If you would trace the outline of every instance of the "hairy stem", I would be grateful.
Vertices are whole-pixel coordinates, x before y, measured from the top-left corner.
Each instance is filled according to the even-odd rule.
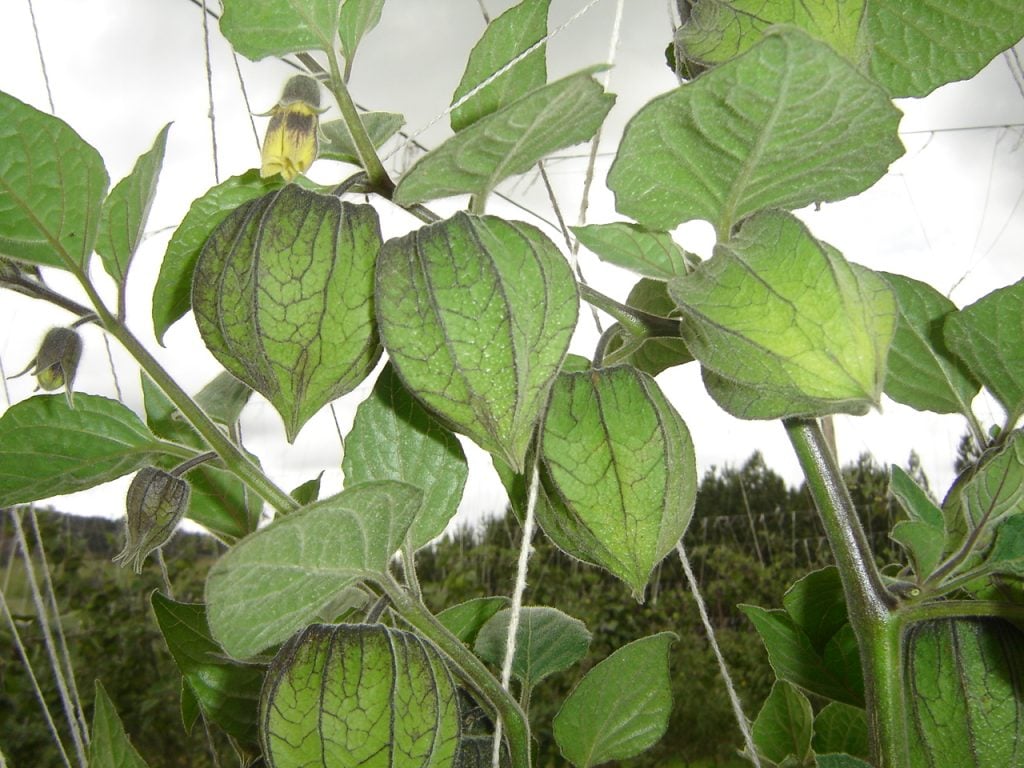
[[[585,284],[579,283],[579,290],[582,299],[612,316],[630,333],[637,336],[648,336],[675,337],[679,336],[679,321],[654,315],[618,302]]]

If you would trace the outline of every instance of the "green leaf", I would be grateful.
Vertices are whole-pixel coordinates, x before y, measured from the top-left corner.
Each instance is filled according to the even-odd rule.
[[[778,678],[794,684],[809,692],[856,706],[864,706],[863,686],[850,683],[855,679],[860,679],[859,659],[850,659],[841,652],[847,647],[845,642],[830,640],[824,652],[819,652],[806,634],[784,610],[769,610],[749,605],[740,605],[740,609],[754,624],[767,650],[770,663]],[[849,666],[856,662],[855,668],[846,667],[842,668],[830,667],[825,656],[831,643],[830,660],[845,661]]]
[[[623,335],[611,339],[606,351],[605,360],[607,365],[620,362],[625,362],[648,374],[654,376],[669,368],[691,362],[693,358],[682,339],[675,337],[652,337],[644,339],[640,347],[632,351],[623,359],[619,350],[623,347]],[[662,317],[678,319],[678,309],[670,296],[665,282],[649,278],[642,278],[631,290],[626,302],[628,306]]]
[[[350,65],[355,56],[357,48],[363,37],[379,23],[385,0],[344,0],[340,10],[339,23],[339,33],[341,44],[341,52]]]
[[[131,744],[116,709],[99,680],[96,680],[96,692],[89,750],[89,764],[98,768],[147,768],[147,764]]]
[[[258,168],[228,179],[207,191],[204,195],[194,201],[172,236],[164,256],[152,298],[152,316],[156,338],[161,344],[168,329],[191,309],[191,295],[194,269],[200,253],[209,236],[228,215],[240,206],[282,186],[283,180],[279,173],[267,179],[261,179]]]
[[[914,573],[921,580],[932,574],[941,562],[946,547],[946,533],[942,527],[936,527],[922,521],[912,520],[895,523],[890,533],[890,537],[905,549],[913,566]]]
[[[221,648],[211,637],[204,604],[179,603],[154,591],[151,601],[158,625],[171,654],[206,718],[219,726],[228,734],[248,744],[256,744],[258,740],[257,711],[264,670],[257,666],[239,664],[225,659]]]
[[[648,278],[664,281],[690,273],[693,259],[676,243],[669,232],[650,230],[636,224],[621,222],[599,224],[569,228],[581,243],[605,262],[630,270]]]
[[[552,607],[530,606],[521,609],[516,636],[516,645],[511,672],[527,690],[534,688],[544,678],[573,666],[585,656],[590,645],[591,635],[584,623]],[[496,613],[480,630],[475,641],[474,650],[479,657],[500,669],[505,659],[511,610],[506,607]]]
[[[818,754],[816,757],[816,764],[817,768],[875,768],[872,764],[851,755],[841,754]]]
[[[872,271],[846,262],[838,252],[814,239],[800,221],[788,213],[772,211],[749,218],[735,237],[715,248],[715,255],[692,273],[669,282],[669,292],[682,310],[681,333],[690,352],[702,363],[709,392],[724,409],[738,417],[759,419],[839,413],[863,414],[880,400],[888,349],[895,325],[895,301],[885,282]]]
[[[381,242],[377,214],[370,205],[355,205],[289,185],[238,209],[220,224],[203,249],[195,269],[192,301],[198,327],[207,347],[229,372],[265,396],[282,416],[289,442],[293,441],[303,425],[327,403],[354,389],[372,370],[381,352],[374,321],[373,268]]]
[[[186,516],[227,541],[240,539],[256,528],[262,508],[262,500],[248,489],[234,474],[206,464],[192,470],[186,475],[192,491]],[[184,419],[173,405],[148,377],[142,375],[142,389],[147,424],[154,434],[163,439],[205,451],[207,447],[205,442]],[[168,469],[181,461],[176,458],[166,464]],[[250,457],[257,464],[255,457]]]
[[[948,318],[944,326],[945,340],[952,352],[967,364],[973,373],[995,397],[1007,413],[1007,425],[1012,428],[1024,413],[1024,345],[1020,344],[1024,331],[1024,279],[1013,285],[998,289]]]
[[[592,77],[593,70],[586,70],[537,89],[477,121],[419,160],[402,178],[394,193],[394,201],[402,206],[466,192],[484,199],[502,179],[528,171],[541,159],[552,152],[592,139],[615,100]]]
[[[339,494],[297,511],[248,536],[224,555],[211,569],[206,586],[207,614],[212,635],[232,657],[245,659],[285,639],[305,624],[345,588],[365,578],[381,578],[392,555],[399,549],[423,499],[419,490],[400,483],[383,481],[348,487]]]
[[[423,505],[410,531],[413,548],[419,548],[440,535],[457,511],[468,474],[468,465],[461,445],[453,434],[435,419],[407,390],[389,363],[382,371],[370,396],[357,409],[352,429],[346,438],[342,466],[347,484],[376,480],[396,480],[419,488],[424,492]]]
[[[640,753],[656,743],[666,731],[672,704],[668,658],[669,648],[677,638],[672,632],[665,632],[637,640],[621,648],[590,670],[568,696],[553,721],[554,736],[563,756],[579,768],[589,768],[611,760],[624,759]]]
[[[345,162],[356,165],[361,165],[356,147],[347,126],[343,120],[334,120],[321,124],[320,129],[324,138],[319,147],[318,157]],[[359,116],[375,148],[379,148],[383,144],[401,128],[405,121],[403,115],[387,112],[366,112]]]
[[[132,172],[116,185],[103,204],[98,236],[95,247],[108,274],[118,283],[120,291],[124,291],[129,265],[143,237],[145,227],[156,190],[157,180],[162,166],[170,124],[167,124],[158,135],[152,148],[146,153],[139,157]]]
[[[550,0],[524,0],[490,22],[481,38],[471,51],[464,74],[452,97],[453,104],[529,48],[543,39],[547,33],[547,22]],[[542,45],[480,91],[451,113],[451,126],[453,131],[458,132],[485,116],[490,114],[544,85],[547,80],[545,53],[546,46]]]
[[[967,368],[950,352],[942,335],[943,322],[958,310],[951,301],[927,284],[907,277],[881,272],[896,298],[898,312],[896,329],[889,355],[885,391],[892,399],[919,410],[928,410],[938,413],[971,414],[970,406],[980,387]]]
[[[896,499],[911,520],[920,521],[941,529],[943,525],[942,509],[938,508],[925,491],[919,487],[906,471],[896,465],[891,465],[889,491]]]
[[[252,389],[227,372],[221,372],[198,392],[195,398],[196,402],[212,420],[229,427],[237,425],[241,412],[249,400],[252,393]]]
[[[691,9],[687,23],[678,31],[676,40],[687,59],[706,65],[724,62],[755,43],[774,24],[793,24],[822,40],[871,75],[895,97],[923,96],[944,83],[970,78],[993,58],[1024,36],[1024,14],[1016,0],[977,0],[961,5],[924,0],[843,0],[837,3],[808,3],[795,0],[732,0],[727,4],[716,0],[701,0]]]
[[[521,471],[527,449],[552,382],[564,358],[578,315],[577,288],[568,264],[555,245],[537,229],[525,224],[459,213],[451,219],[422,228],[406,236],[386,242],[377,263],[377,301],[381,335],[393,364],[409,390],[459,431]]]
[[[187,735],[191,735],[193,729],[201,714],[201,709],[197,698],[191,687],[182,675],[180,682],[180,696],[179,701],[181,718],[184,731]]]
[[[985,562],[986,569],[991,573],[1009,574],[1019,576],[1024,576],[1024,516],[1018,515],[1004,520],[996,529],[994,541]]]
[[[787,757],[792,755],[802,762],[809,756],[812,736],[813,714],[810,703],[804,695],[793,686],[783,681],[776,681],[755,720],[752,726],[752,735],[758,751],[774,763],[780,763]]]
[[[288,53],[312,50],[331,51],[338,33],[341,0],[225,0],[220,23],[221,32],[237,52],[254,61],[271,56],[281,56]]]
[[[754,213],[769,208],[796,209],[815,202],[839,200],[865,190],[885,174],[889,165],[904,152],[896,132],[900,115],[883,90],[864,77],[828,47],[793,29],[778,29],[771,32],[747,53],[649,103],[629,122],[607,179],[620,212],[651,228],[668,230],[694,218],[710,221],[723,239],[738,222]]]
[[[0,253],[7,257],[40,265],[86,270],[96,237],[102,203],[109,179],[100,155],[65,123],[54,116],[42,112],[0,91]]]
[[[463,642],[469,644],[474,643],[481,628],[497,612],[508,605],[510,601],[507,597],[501,596],[476,598],[450,607],[437,614],[436,618],[451,632]]]
[[[936,765],[982,768],[1003,768],[1024,763],[1024,720],[1020,713],[1020,692],[1024,683],[1024,636],[1011,624],[998,619],[960,619],[920,623],[912,627],[907,638],[906,701],[912,768]]]
[[[282,648],[268,672],[260,713],[264,756],[272,768],[298,768],[302,766],[372,766],[376,768],[450,768],[455,762],[461,734],[457,688],[442,656],[432,644],[412,633],[379,625],[311,625]]]
[[[822,652],[829,641],[848,621],[847,607],[838,568],[830,566],[812,572],[802,577],[787,590],[783,598],[784,608],[794,622],[806,635],[815,649]]]
[[[314,502],[318,499],[320,490],[321,482],[324,472],[323,469],[316,477],[301,484],[292,490],[290,494],[300,505],[306,506]]]
[[[38,395],[11,406],[0,418],[0,508],[88,489],[130,473],[156,460],[162,453],[162,445],[133,412],[117,401],[79,392],[71,409],[63,395]]]
[[[814,735],[812,743],[814,750],[818,753],[843,753],[860,758],[870,757],[870,748],[866,714],[864,709],[837,702],[831,702],[821,709],[814,721]]]
[[[603,566],[630,586],[636,599],[641,600],[652,569],[673,549],[687,527],[693,511],[697,485],[694,451],[688,428],[651,378],[626,365],[580,373],[560,375],[554,386],[541,437],[545,488],[552,506],[538,506],[538,519],[546,533],[563,530],[572,545],[569,554]],[[565,546],[556,533],[556,543]]]

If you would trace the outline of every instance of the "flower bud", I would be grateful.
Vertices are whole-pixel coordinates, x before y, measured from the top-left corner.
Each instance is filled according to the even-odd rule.
[[[153,467],[144,467],[135,476],[128,491],[126,503],[126,541],[124,549],[112,559],[123,566],[131,562],[135,573],[141,573],[143,563],[151,552],[167,543],[188,508],[191,488],[187,481],[163,470]]]
[[[40,388],[46,391],[53,391],[65,386],[70,396],[70,394],[82,351],[82,339],[73,328],[57,327],[49,330],[45,336],[35,359],[35,367],[33,372],[37,379]]]
[[[296,75],[290,79],[286,85],[280,101],[269,113],[271,117],[262,148],[261,178],[279,173],[289,182],[308,169],[316,157],[318,146],[317,140],[320,97],[320,87],[316,80],[306,75]]]

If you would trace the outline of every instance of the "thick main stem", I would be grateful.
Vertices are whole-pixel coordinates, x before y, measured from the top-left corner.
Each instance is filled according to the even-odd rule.
[[[895,611],[896,601],[882,581],[852,500],[816,420],[791,418],[783,422],[796,453],[821,519],[838,567],[846,599],[850,622],[857,640],[864,672],[866,706],[875,764],[880,768],[901,768],[906,762],[907,750],[902,682],[902,626]]]

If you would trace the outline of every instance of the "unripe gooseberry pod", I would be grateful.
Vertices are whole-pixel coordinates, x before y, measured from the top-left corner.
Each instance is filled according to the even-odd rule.
[[[188,508],[191,488],[187,481],[168,472],[154,467],[144,467],[134,477],[128,491],[126,502],[126,541],[124,549],[112,559],[122,566],[130,563],[136,573],[141,573],[143,563],[151,552],[167,543]]]

